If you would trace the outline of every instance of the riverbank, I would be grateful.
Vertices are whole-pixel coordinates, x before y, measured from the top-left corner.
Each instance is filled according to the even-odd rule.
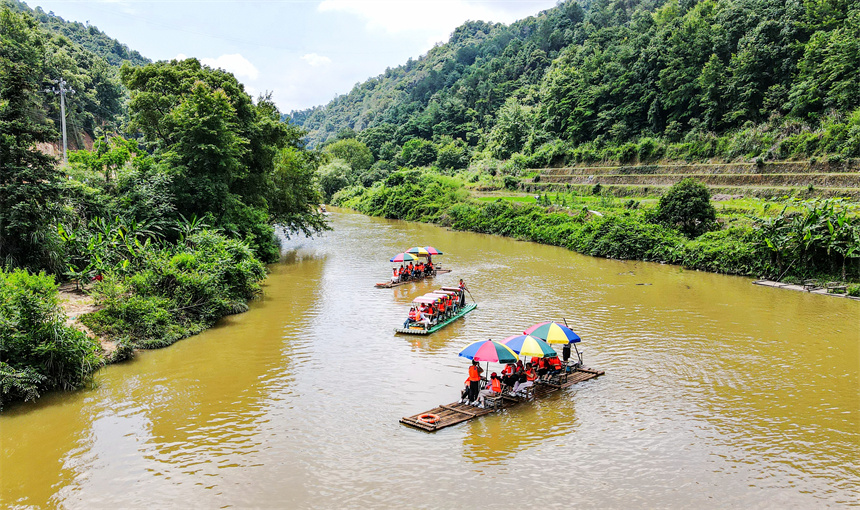
[[[202,230],[189,236],[184,244],[148,246],[133,261],[100,275],[97,280],[87,284],[87,292],[83,292],[73,283],[58,285],[52,275],[18,269],[11,271],[0,270],[0,337],[3,341],[0,357],[0,409],[7,402],[36,400],[43,392],[81,388],[101,366],[130,358],[135,350],[164,347],[210,328],[223,316],[248,311],[248,301],[262,293],[260,283],[267,275],[266,267],[255,256],[247,244],[208,230]]]
[[[842,202],[831,200],[804,202],[769,203],[760,208],[761,214],[723,208],[704,234],[690,238],[659,219],[659,211],[636,200],[620,200],[598,193],[590,198],[562,193],[539,195],[535,203],[503,200],[473,200],[462,181],[428,172],[410,170],[397,172],[371,188],[355,187],[342,190],[333,197],[332,203],[370,215],[425,222],[460,230],[499,235],[563,247],[586,255],[627,260],[641,260],[680,265],[686,268],[795,283],[808,279],[844,282],[851,294],[860,294],[860,226]]]
[[[86,314],[99,311],[102,307],[95,304],[93,297],[89,296],[85,291],[79,289],[76,284],[67,282],[59,286],[58,291],[59,304],[66,317],[64,323],[67,326],[77,329],[98,342],[104,354],[108,357],[116,350],[117,346],[116,342],[100,337],[84,324],[80,321],[80,317]]]

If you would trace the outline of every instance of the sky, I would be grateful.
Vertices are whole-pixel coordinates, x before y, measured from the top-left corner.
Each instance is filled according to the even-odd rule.
[[[348,93],[354,85],[421,56],[438,43],[446,42],[453,30],[467,20],[482,20],[509,24],[557,5],[557,0],[253,0],[247,1],[203,0],[24,0],[32,8],[38,6],[67,20],[89,23],[153,61],[195,57],[205,64],[232,72],[252,96],[269,91],[283,113],[326,104],[337,96]]]

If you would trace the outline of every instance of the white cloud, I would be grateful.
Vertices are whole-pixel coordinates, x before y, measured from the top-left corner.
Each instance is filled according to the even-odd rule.
[[[257,68],[240,54],[226,54],[215,58],[200,58],[201,63],[214,68],[219,68],[232,73],[238,77],[245,77],[255,81],[260,74]]]
[[[303,60],[307,62],[310,66],[314,67],[318,67],[330,64],[332,62],[330,58],[313,53],[310,53],[299,57]]]

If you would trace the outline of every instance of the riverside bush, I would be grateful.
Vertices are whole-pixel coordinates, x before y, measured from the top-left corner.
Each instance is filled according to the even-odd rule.
[[[139,271],[125,278],[115,272],[108,273],[102,282],[95,285],[93,293],[98,303],[104,306],[102,310],[82,317],[83,322],[97,332],[111,337],[131,336],[137,346],[149,348],[166,346],[180,339],[200,332],[225,315],[246,310],[245,302],[260,293],[259,283],[265,276],[265,268],[247,245],[209,230],[204,230],[190,236],[184,245],[149,253]]]
[[[706,232],[690,241],[673,226],[682,222],[662,223],[660,211],[652,209],[624,209],[601,216],[592,215],[586,207],[578,210],[498,200],[489,202],[472,200],[454,180],[433,175],[410,172],[392,175],[387,184],[379,183],[372,188],[349,189],[338,195],[338,204],[366,214],[391,218],[433,222],[453,229],[506,236],[518,239],[565,247],[578,252],[595,256],[665,262],[713,272],[774,277],[781,275],[789,277],[805,274],[804,264],[814,261],[817,269],[833,277],[843,271],[842,279],[858,277],[858,264],[852,264],[860,253],[860,226],[831,202],[810,205],[805,213],[792,216],[781,214],[769,220],[733,224],[728,228]],[[803,241],[806,230],[815,234],[806,240],[805,252],[790,243]],[[709,217],[700,222],[716,227]],[[790,265],[792,258],[798,258],[800,264]],[[833,232],[828,235],[828,220]]]
[[[82,386],[94,370],[101,365],[98,342],[81,332],[64,324],[64,316],[58,303],[57,286],[53,277],[43,273],[33,274],[19,269],[9,272],[0,268],[0,408],[7,402],[18,400],[35,400],[41,392],[57,389],[68,390]]]

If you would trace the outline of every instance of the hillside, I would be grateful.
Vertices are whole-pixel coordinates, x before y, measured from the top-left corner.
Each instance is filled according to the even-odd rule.
[[[74,92],[66,96],[66,112],[69,149],[87,148],[94,139],[105,132],[116,132],[122,122],[127,94],[119,79],[119,67],[125,60],[136,66],[149,62],[138,53],[106,35],[95,27],[67,21],[50,13],[45,13],[38,7],[34,10],[18,0],[0,0],[0,10],[8,8],[13,12],[22,13],[32,19],[41,42],[40,51],[44,51],[44,60],[40,67],[43,89],[56,88],[55,81],[62,78]],[[60,101],[57,95],[46,93],[40,99],[47,117],[58,131],[60,124]],[[59,154],[60,148],[41,146],[44,151],[53,154]],[[59,133],[53,138],[53,144],[60,144],[61,137]]]
[[[437,46],[423,56],[370,79],[324,106],[289,114],[292,121],[307,130],[310,144],[320,146],[344,138],[355,138],[370,150],[376,163],[363,182],[376,181],[398,166],[435,166],[444,171],[478,165],[499,167],[503,172],[517,174],[525,169],[578,165],[674,162],[742,162],[820,159],[838,165],[860,156],[860,4],[846,0],[787,2],[779,0],[597,0],[585,2],[569,1],[510,25],[469,22],[456,29],[447,43]]]
[[[25,12],[34,17],[45,31],[58,35],[64,36],[84,49],[102,58],[112,66],[119,67],[124,61],[128,61],[133,65],[137,66],[152,62],[139,53],[106,34],[93,25],[86,25],[79,22],[67,21],[51,12],[45,13],[41,7],[30,8],[26,3],[19,0],[0,0],[0,7],[5,5],[18,12]]]

